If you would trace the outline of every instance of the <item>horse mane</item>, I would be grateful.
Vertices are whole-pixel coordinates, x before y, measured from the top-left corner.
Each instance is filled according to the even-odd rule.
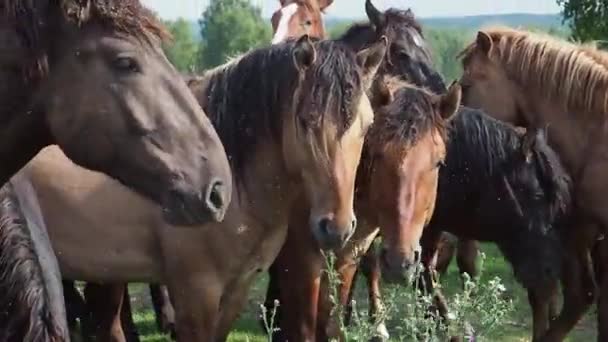
[[[597,113],[603,116],[608,112],[608,54],[590,45],[579,45],[554,38],[547,35],[501,27],[494,27],[482,31],[490,36],[493,42],[493,46],[490,58],[501,65],[513,80],[523,85],[529,85],[551,100],[563,104],[568,111],[574,112],[583,110],[589,113]],[[476,50],[476,42],[467,47],[461,54],[464,64]]]
[[[224,65],[206,72],[203,77],[192,82],[191,86],[203,108],[212,122],[225,148],[237,179],[243,175],[246,161],[262,140],[270,138],[278,144],[282,144],[282,133],[285,120],[293,120],[296,127],[303,125],[310,128],[320,128],[329,123],[336,125],[337,133],[340,137],[351,124],[358,105],[360,96],[363,95],[362,78],[354,52],[342,44],[329,40],[321,41],[314,39],[313,43],[316,53],[315,63],[303,72],[296,68],[293,57],[294,40],[254,50],[244,55],[235,58]],[[301,132],[308,139],[313,150],[322,149],[308,132]],[[294,118],[288,118],[284,115],[293,113]],[[316,157],[323,157],[322,153],[315,153]]]
[[[9,182],[0,189],[0,309],[0,341],[64,341],[65,332],[53,317],[52,310],[49,306],[49,297],[46,289],[42,270],[30,235],[28,230],[26,220],[19,207],[17,198],[13,193],[13,188]]]
[[[447,130],[445,121],[436,110],[433,102],[437,96],[431,92],[402,80],[397,77],[385,75],[376,79],[375,82],[383,82],[392,95],[392,101],[388,104],[375,109],[374,123],[366,136],[366,144],[370,149],[375,150],[392,146],[398,146],[408,148],[415,144],[424,134],[433,129],[437,131],[446,142],[447,140]]]
[[[48,33],[50,22],[58,19],[62,22],[70,23],[79,28],[89,22],[94,21],[111,30],[148,42],[155,38],[163,40],[170,36],[152,12],[143,6],[138,0],[3,0],[0,6],[0,15],[4,21],[12,23],[23,45],[29,52],[30,58],[24,61],[22,68],[26,79],[38,79],[44,76],[48,71],[48,64],[47,59],[49,39]],[[60,13],[60,18],[51,17],[55,13]]]
[[[523,155],[521,148],[522,133],[507,124],[488,116],[483,112],[462,106],[460,111],[450,123],[448,151],[447,156],[448,160],[457,160],[467,164],[462,166],[473,171],[475,175],[483,182],[493,180],[497,175],[502,177],[513,162],[513,154]],[[543,189],[552,203],[551,207],[555,214],[566,212],[570,206],[570,179],[555,151],[550,147],[544,137],[537,139],[532,149],[532,158],[538,179]]]

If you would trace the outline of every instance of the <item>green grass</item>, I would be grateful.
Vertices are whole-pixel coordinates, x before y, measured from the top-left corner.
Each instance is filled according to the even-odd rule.
[[[502,329],[488,336],[488,340],[500,342],[530,341],[531,329],[531,314],[525,291],[513,278],[511,269],[494,246],[484,244],[482,248],[487,257],[484,264],[483,279],[488,279],[499,276],[507,289],[506,295],[513,300],[515,310],[511,313]],[[258,322],[260,304],[264,299],[267,281],[265,277],[259,280],[250,292],[250,298],[246,309],[236,323],[229,338],[230,342],[262,342],[267,340]],[[170,341],[169,337],[157,333],[154,318],[145,286],[137,284],[130,287],[135,315],[135,319],[143,342],[161,342]],[[594,308],[574,330],[566,341],[596,341],[595,318]],[[450,295],[461,290],[461,284],[456,266],[453,262],[442,282],[444,291],[449,304]],[[367,298],[365,285],[360,278],[356,288],[357,303],[365,303]],[[388,327],[390,332],[393,321],[389,323]],[[359,309],[367,309],[359,304]]]

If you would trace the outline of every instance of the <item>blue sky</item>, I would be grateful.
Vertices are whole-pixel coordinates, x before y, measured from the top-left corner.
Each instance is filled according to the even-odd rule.
[[[423,17],[446,16],[458,16],[488,14],[521,13],[556,13],[560,10],[555,0],[375,0],[374,3],[380,8],[391,7],[391,6],[404,8],[411,7],[418,16]],[[208,3],[208,0],[142,0],[144,4],[153,9],[166,19],[174,19],[178,17],[192,18],[198,18]],[[334,3],[327,12],[330,17],[364,17],[364,0],[334,0]],[[264,16],[269,17],[272,12],[278,8],[279,0],[249,0],[263,7]]]

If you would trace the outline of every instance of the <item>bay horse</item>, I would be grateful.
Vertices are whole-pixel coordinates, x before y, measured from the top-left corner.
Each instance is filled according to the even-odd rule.
[[[608,72],[606,68],[608,61],[606,53],[588,45],[578,45],[547,36],[508,28],[496,27],[479,31],[475,40],[461,54],[464,70],[461,79],[466,90],[465,103],[473,107],[482,109],[494,117],[526,127],[541,127],[549,125],[549,142],[556,151],[573,179],[574,204],[577,228],[567,230],[564,261],[564,272],[569,276],[561,278],[564,291],[564,303],[562,311],[542,340],[551,341],[561,341],[581,318],[583,314],[594,301],[597,294],[593,271],[590,266],[591,258],[590,250],[600,232],[606,233],[608,221],[608,211],[604,197],[608,184],[608,180],[605,176],[606,163],[603,157],[608,136],[603,129],[608,111],[606,105]]]
[[[288,39],[298,38],[305,35],[315,38],[327,38],[322,16],[324,12],[333,2],[333,0],[279,0],[281,8],[274,12],[271,17],[271,21],[273,32],[272,44],[280,43]]]
[[[201,226],[194,229],[170,229],[160,216],[155,205],[101,174],[75,167],[55,148],[44,150],[24,171],[35,185],[64,277],[68,279],[105,283],[156,282],[167,284],[176,312],[177,340],[182,341],[225,340],[246,296],[248,287],[258,274],[266,269],[278,253],[286,234],[286,217],[294,195],[304,194],[315,207],[308,219],[308,228],[327,249],[343,244],[353,234],[355,219],[352,206],[355,176],[362,148],[364,134],[374,117],[366,92],[386,49],[385,40],[357,54],[338,41],[312,41],[305,36],[298,40],[255,50],[203,75],[190,85],[219,134],[230,158],[237,188],[223,224]],[[120,206],[130,207],[129,211],[115,211]]]
[[[45,146],[57,143],[70,159],[82,166],[105,173],[160,205],[161,212],[172,225],[189,225],[222,220],[231,196],[231,175],[226,155],[218,136],[177,72],[162,52],[161,44],[168,34],[151,12],[142,6],[138,0],[31,0],[5,0],[0,5],[0,42],[4,52],[1,57],[0,118],[1,139],[0,150],[0,185],[5,182]]]
[[[362,161],[358,171],[355,205],[361,223],[351,241],[343,248],[337,251],[339,268],[345,280],[354,266],[361,251],[365,251],[379,233],[387,237],[384,241],[390,263],[390,272],[396,281],[411,277],[412,266],[416,264],[420,252],[419,239],[423,228],[433,212],[439,167],[442,163],[445,153],[445,125],[458,108],[460,97],[460,87],[456,84],[450,87],[446,94],[439,96],[393,78],[387,79],[383,77],[376,80],[376,84],[387,89],[391,99],[387,105],[376,105],[375,110],[375,121],[366,138]],[[292,212],[287,240],[271,270],[271,282],[266,300],[266,306],[272,308],[274,300],[278,299],[280,303],[280,330],[274,338],[281,341],[288,340],[302,341],[325,340],[338,334],[327,327],[330,317],[327,295],[327,285],[322,276],[324,261],[312,234],[301,226],[307,211],[299,207]],[[374,99],[386,93],[376,91],[372,97]],[[394,226],[403,228],[398,232],[389,230]],[[379,104],[387,102],[380,99]]]
[[[442,232],[446,231],[459,237],[476,240],[494,242],[512,265],[516,279],[528,290],[528,296],[533,313],[534,338],[541,338],[548,328],[551,317],[550,302],[556,292],[561,273],[563,230],[569,222],[571,180],[554,151],[548,146],[543,131],[528,130],[523,135],[507,124],[498,121],[480,112],[464,107],[452,124],[445,168],[441,170],[436,208],[433,218],[425,230],[422,239],[422,262],[425,268],[424,277],[427,293],[436,293],[436,307],[444,317],[449,309],[441,294],[434,288],[437,254]]]
[[[0,294],[0,341],[6,342],[17,341],[40,341],[65,342],[70,340],[65,314],[60,271],[53,253],[45,225],[35,193],[30,182],[20,175],[16,175],[0,188],[0,279]]]

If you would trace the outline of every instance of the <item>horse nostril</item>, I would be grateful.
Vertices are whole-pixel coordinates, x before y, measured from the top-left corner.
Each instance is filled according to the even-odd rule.
[[[205,204],[210,211],[216,216],[222,216],[225,208],[225,187],[223,182],[219,180],[214,180],[208,188],[207,195],[205,200]]]
[[[419,250],[415,250],[414,253],[414,261],[417,263],[421,261],[421,252]]]
[[[358,219],[354,218],[353,219],[351,222],[351,231],[354,231],[356,229],[357,225],[357,220]]]
[[[321,235],[326,238],[330,235],[330,221],[328,218],[324,218],[320,220],[318,224]]]

